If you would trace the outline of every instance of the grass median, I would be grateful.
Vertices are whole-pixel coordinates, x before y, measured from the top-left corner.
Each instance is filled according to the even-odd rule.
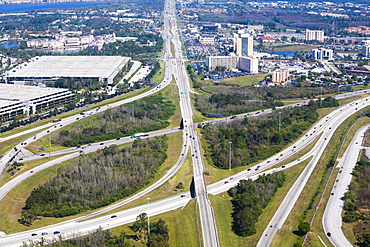
[[[40,217],[41,220],[34,221],[33,225],[29,227],[19,224],[17,219],[19,219],[26,200],[33,189],[44,183],[51,178],[57,173],[57,169],[70,163],[66,161],[64,162],[44,170],[27,179],[10,191],[7,196],[0,201],[0,222],[4,222],[0,226],[0,231],[4,231],[8,234],[32,229],[60,222],[90,213],[95,212],[92,210],[88,211],[72,216],[62,218]],[[150,184],[155,182],[167,172],[169,168],[173,166],[180,155],[182,144],[178,141],[182,134],[181,132],[176,132],[178,133],[168,134],[168,148],[167,153],[168,157],[164,163],[158,168],[157,172],[151,180]],[[37,163],[30,163],[30,168],[39,164]],[[129,143],[124,145],[130,145]],[[182,179],[184,178],[180,177],[178,178]]]
[[[329,142],[332,145],[328,145],[308,181],[286,221],[281,229],[277,233],[274,239],[272,246],[292,246],[297,241],[301,241],[302,237],[298,236],[292,232],[298,229],[299,222],[304,220],[310,223],[317,207],[319,207],[311,228],[311,230],[306,241],[305,246],[323,246],[317,236],[320,236],[327,245],[331,246],[330,241],[326,238],[326,234],[323,230],[321,221],[327,201],[337,173],[338,168],[326,166],[333,157],[333,154],[339,153],[339,146],[334,144],[339,142],[340,136],[345,134],[349,124],[353,124],[357,117],[356,114],[347,119],[337,130]],[[352,138],[357,129],[368,123],[369,119],[361,118],[356,124],[356,128],[353,128],[348,134],[348,141]],[[327,187],[324,192],[323,189],[327,179],[330,179]],[[349,142],[349,141],[343,145],[342,154]],[[333,168],[335,169],[332,177],[328,177]],[[319,205],[320,198],[323,192],[325,193]]]

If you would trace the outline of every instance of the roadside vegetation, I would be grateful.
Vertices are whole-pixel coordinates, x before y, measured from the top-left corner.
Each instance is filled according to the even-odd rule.
[[[195,102],[195,108],[199,111],[206,117],[220,117],[234,115],[266,108],[272,108],[285,105],[281,101],[285,99],[302,98],[300,99],[309,98],[313,98],[320,95],[320,91],[316,88],[302,88],[292,87],[294,88],[284,87],[269,88],[251,87],[236,88],[230,87],[222,87],[213,94],[209,95],[201,94],[196,95]],[[338,106],[338,104],[334,105],[332,103],[332,99],[327,97],[323,102],[321,107],[327,107]],[[323,90],[323,94],[328,93],[335,93],[336,88],[331,88]]]
[[[150,178],[153,177],[157,169],[164,161],[167,157],[166,153],[167,147],[167,136],[161,136],[149,139],[141,140],[135,140],[131,147],[121,149],[114,145],[107,147],[92,154],[79,156],[79,158],[71,162],[73,166],[63,167],[57,170],[57,175],[49,180],[44,184],[33,190],[27,200],[19,222],[26,225],[29,225],[40,216],[51,217],[63,217],[85,211],[105,206],[126,196],[130,195],[148,183]]]
[[[124,105],[104,111],[104,112],[81,120],[77,122],[72,126],[61,131],[52,136],[52,144],[60,145],[69,147],[74,146],[111,139],[118,138],[140,132],[147,132],[162,129],[168,127],[170,123],[167,120],[175,113],[175,107],[171,101],[165,101],[164,97],[160,95],[151,96],[133,103]]]
[[[232,167],[246,166],[257,161],[265,159],[282,150],[284,146],[296,139],[318,119],[318,114],[316,111],[318,107],[316,102],[311,101],[308,106],[296,107],[280,109],[279,112],[275,111],[271,114],[263,115],[258,118],[250,118],[246,117],[242,120],[237,120],[227,123],[222,122],[213,124],[208,124],[203,127],[201,131],[202,135],[207,141],[207,145],[204,146],[205,152],[205,156],[210,163],[219,168],[224,169],[229,168],[229,157],[231,148],[231,159]],[[329,98],[323,105],[331,104],[336,107],[338,103],[335,99]]]
[[[229,189],[228,193],[233,198],[231,202],[233,206],[232,220],[232,229],[236,235],[243,236],[243,237],[250,236],[257,233],[255,225],[264,208],[265,208],[271,199],[275,194],[278,188],[281,188],[286,178],[285,172],[277,172],[266,176],[262,175],[256,181],[248,180],[240,180],[237,186]]]
[[[20,247],[37,247],[46,245],[52,247],[90,247],[95,246],[104,247],[102,246],[111,247],[133,247],[140,243],[140,246],[159,247],[169,247],[169,228],[165,221],[160,218],[159,220],[150,223],[150,235],[148,241],[147,234],[148,224],[145,212],[137,217],[137,221],[129,228],[136,233],[133,235],[127,235],[124,231],[117,235],[111,230],[103,230],[101,227],[86,236],[79,236],[77,235],[71,239],[63,239],[63,234],[56,237],[51,240],[47,240],[43,238],[39,241],[30,241],[24,244]],[[132,244],[128,239],[134,239],[137,244]]]
[[[353,171],[353,178],[349,187],[349,191],[344,194],[345,198],[344,207],[343,206],[344,213],[342,219],[344,223],[352,225],[353,234],[356,238],[357,242],[363,246],[370,246],[370,229],[369,225],[370,221],[370,216],[369,212],[370,206],[370,192],[369,188],[370,182],[370,160],[365,153],[365,149],[361,154],[360,160],[357,163]],[[368,147],[369,139],[369,135],[370,131],[366,131],[365,137],[364,146]]]

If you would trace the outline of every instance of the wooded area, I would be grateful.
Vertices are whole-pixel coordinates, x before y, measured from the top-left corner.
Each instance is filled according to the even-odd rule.
[[[228,193],[233,198],[231,202],[233,206],[232,220],[232,229],[236,235],[245,237],[250,236],[256,233],[255,224],[258,220],[263,208],[265,208],[278,189],[282,186],[286,178],[285,172],[278,172],[272,174],[260,176],[256,181],[248,180],[240,180],[237,186],[229,189]]]
[[[132,226],[129,228],[137,234],[135,236],[127,237],[133,238],[137,241],[147,246],[152,247],[169,247],[169,230],[167,225],[164,220],[160,219],[156,222],[150,222],[150,233],[148,237],[148,218],[146,213],[143,213],[137,216],[136,220]]]
[[[156,169],[164,162],[167,157],[167,135],[146,139],[141,139],[135,140],[131,147],[124,148],[120,148],[116,145],[112,145],[89,155],[81,155],[76,159],[71,162],[72,166],[64,167],[60,168],[55,176],[44,184],[33,190],[27,199],[22,212],[20,223],[30,225],[38,216],[55,217],[62,217],[76,214],[80,212],[105,206],[120,199],[130,195],[147,184],[156,171]]]
[[[231,167],[245,166],[261,160],[266,159],[280,151],[289,143],[296,139],[318,119],[318,114],[316,111],[318,104],[314,101],[310,101],[309,105],[298,107],[292,107],[275,110],[270,114],[262,115],[257,118],[253,118],[247,115],[243,120],[234,120],[228,123],[224,122],[220,122],[205,125],[201,131],[208,144],[204,147],[205,151],[205,156],[210,163],[219,168],[225,169],[229,168],[230,142],[232,142],[231,147]],[[338,103],[336,99],[328,97],[322,101],[322,106],[337,106]]]
[[[160,95],[151,96],[130,104],[126,104],[118,107],[109,109],[99,114],[81,120],[77,122],[68,130],[63,130],[57,133],[52,136],[52,143],[69,147],[95,142],[127,136],[141,132],[147,132],[165,128],[170,125],[167,120],[175,113],[175,107],[171,101],[165,101],[165,98]]]
[[[202,113],[205,117],[220,117],[234,115],[266,108],[272,108],[284,105],[280,100],[299,98],[313,98],[321,94],[317,87],[310,88],[290,87],[277,87],[273,88],[263,87],[255,87],[247,86],[245,87],[223,87],[217,90],[216,93],[211,95],[211,96],[199,94],[196,95],[196,109]],[[330,87],[323,89],[323,94],[328,93],[335,93],[338,87]]]
[[[363,155],[361,159],[357,163],[353,172],[353,179],[349,187],[349,191],[345,193],[345,200],[343,208],[345,212],[342,219],[345,222],[349,223],[354,222],[358,222],[353,228],[353,232],[357,240],[361,245],[366,247],[370,245],[370,225],[369,227],[370,219],[369,213],[370,205],[370,162],[368,158]]]
[[[210,162],[212,164],[219,168],[226,169],[229,167],[229,142],[232,142],[231,149],[231,161],[232,167],[244,166],[267,158],[282,150],[285,145],[298,137],[316,121],[318,117],[318,113],[316,111],[315,102],[311,102],[309,106],[286,108],[275,111],[271,114],[261,116],[257,118],[250,118],[246,117],[242,120],[235,120],[229,123],[221,122],[204,126],[201,132],[208,144],[205,148],[205,155]],[[281,130],[279,133],[279,124]],[[279,114],[280,116],[280,125],[279,122]]]

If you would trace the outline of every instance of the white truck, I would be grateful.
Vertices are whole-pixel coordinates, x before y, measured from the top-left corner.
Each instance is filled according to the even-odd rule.
[[[148,136],[148,134],[142,133],[138,133],[134,134],[130,137],[133,138],[138,138]]]

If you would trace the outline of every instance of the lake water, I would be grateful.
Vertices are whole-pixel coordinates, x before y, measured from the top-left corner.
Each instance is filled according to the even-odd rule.
[[[15,41],[9,41],[11,42],[0,43],[0,47],[4,47],[8,49],[9,49],[18,45],[22,43],[21,42]]]
[[[285,56],[293,57],[296,51],[276,51],[268,50],[265,52],[270,53],[274,53],[281,56],[287,55]]]
[[[69,3],[41,4],[0,4],[0,13],[16,13],[25,12],[31,10],[37,10],[56,9],[77,8],[90,6],[103,5],[108,4],[104,2],[67,2]]]

